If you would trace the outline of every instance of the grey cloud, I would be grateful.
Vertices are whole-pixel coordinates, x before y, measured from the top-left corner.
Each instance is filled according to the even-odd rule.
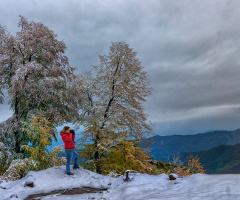
[[[15,33],[17,29],[18,16],[20,14],[34,21],[43,23],[58,34],[59,39],[64,40],[68,47],[67,54],[70,60],[70,64],[78,67],[77,73],[90,69],[92,65],[98,65],[98,55],[106,54],[112,41],[126,41],[138,53],[138,57],[148,73],[154,90],[153,94],[144,105],[150,118],[157,122],[156,131],[162,131],[166,134],[191,130],[200,131],[218,129],[227,129],[236,128],[239,117],[239,111],[240,94],[238,90],[240,86],[239,78],[240,72],[239,64],[240,40],[240,26],[238,26],[240,19],[239,9],[240,1],[234,0],[208,0],[198,1],[186,0],[182,1],[172,0],[151,0],[147,1],[143,0],[116,1],[106,0],[81,1],[73,0],[64,1],[60,0],[56,1],[1,0],[0,5],[0,24],[6,26],[11,33]],[[5,104],[0,106],[8,109]],[[1,114],[1,119],[5,119]],[[235,116],[234,121],[231,116]]]

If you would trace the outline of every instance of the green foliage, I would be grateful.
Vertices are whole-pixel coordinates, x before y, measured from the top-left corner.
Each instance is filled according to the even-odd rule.
[[[59,158],[57,153],[61,152],[62,145],[55,147],[52,151],[48,152],[47,146],[52,144],[52,141],[54,137],[53,131],[54,129],[49,121],[45,119],[41,113],[40,112],[37,116],[31,115],[29,123],[23,122],[24,126],[26,127],[21,130],[27,134],[31,141],[31,146],[27,145],[23,145],[22,148],[28,152],[30,153],[30,159],[34,161],[36,161],[37,165],[36,169],[39,170],[45,169],[54,166],[62,165],[64,160],[61,158]]]
[[[156,164],[157,168],[162,169],[167,169],[167,168],[164,162],[162,161],[158,161]]]
[[[140,141],[130,140],[126,139],[125,134],[121,132],[117,133],[112,132],[108,135],[111,135],[112,140],[103,140],[103,143],[98,146],[98,150],[100,154],[100,158],[98,161],[100,162],[101,170],[102,174],[110,174],[114,172],[116,174],[124,174],[126,170],[133,170],[142,173],[157,174],[157,167],[149,163],[151,159],[148,152],[141,147],[140,146]],[[88,160],[83,164],[84,168],[94,171],[96,170],[95,166],[97,161],[93,162],[94,157],[93,157],[95,149],[95,144],[85,144],[81,151],[81,156]]]
[[[91,171],[96,172],[96,170],[95,161],[93,160],[88,160],[84,162],[83,167],[84,168]]]
[[[176,164],[172,164],[168,162],[158,161],[154,162],[154,163],[157,167],[157,168],[161,174],[162,173],[168,174],[176,172],[173,170],[177,167],[179,166]]]

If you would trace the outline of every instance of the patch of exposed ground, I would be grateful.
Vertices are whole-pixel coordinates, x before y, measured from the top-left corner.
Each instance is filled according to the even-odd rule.
[[[44,196],[53,195],[59,194],[60,195],[73,195],[77,194],[94,193],[102,193],[103,191],[107,191],[107,189],[105,188],[100,189],[98,188],[83,187],[81,187],[83,188],[76,188],[60,190],[56,190],[49,193],[45,193],[35,194],[30,195],[24,200],[34,200],[39,199]]]

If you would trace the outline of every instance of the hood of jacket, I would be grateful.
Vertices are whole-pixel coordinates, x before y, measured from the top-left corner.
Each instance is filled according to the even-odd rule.
[[[60,134],[61,136],[65,134],[70,134],[68,133],[67,133],[62,130],[61,132],[60,130]]]

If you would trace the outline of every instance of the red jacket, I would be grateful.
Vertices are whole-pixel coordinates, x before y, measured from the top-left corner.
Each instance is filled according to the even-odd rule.
[[[75,139],[75,133],[73,136],[72,133],[66,133],[61,131],[60,134],[64,143],[65,147],[65,149],[75,149],[75,145],[73,140]]]

